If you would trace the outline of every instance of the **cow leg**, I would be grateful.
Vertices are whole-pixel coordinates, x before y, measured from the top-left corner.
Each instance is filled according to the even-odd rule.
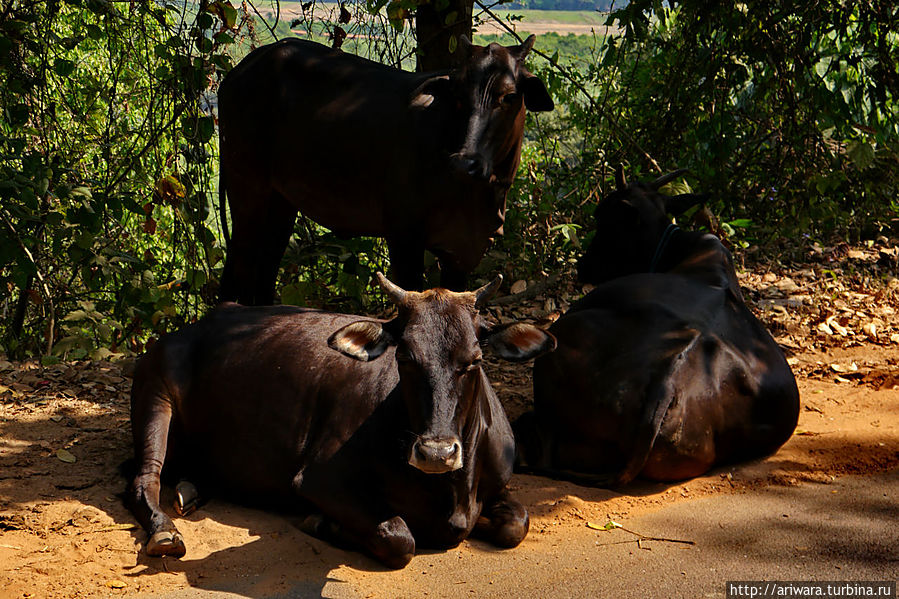
[[[253,305],[271,305],[274,301],[277,276],[281,260],[289,240],[293,233],[297,210],[278,193],[273,192],[267,204],[268,210],[259,236],[260,242],[256,249],[256,257],[255,262],[257,266],[254,276],[253,293]]]
[[[257,265],[257,247],[264,242],[265,236],[264,228],[257,214],[247,214],[243,215],[232,209],[233,220],[231,238],[227,248],[227,253],[218,297],[222,301],[234,301],[246,305],[254,305],[254,293]]]
[[[462,292],[467,290],[468,282],[468,273],[456,267],[451,265],[449,260],[438,257],[441,270],[441,286],[452,291]]]
[[[306,519],[301,528],[306,532],[341,547],[360,548],[389,568],[398,569],[405,567],[415,554],[415,540],[405,521],[399,516],[385,517],[389,510],[384,510],[363,491],[340,484],[335,485],[317,477],[307,478],[301,473],[294,478],[293,488],[302,501],[311,503],[322,512]]]
[[[301,530],[336,546],[351,549],[362,549],[387,567],[394,569],[400,569],[406,566],[415,554],[415,540],[405,521],[398,516],[379,522],[362,517],[348,517],[344,514],[339,522],[321,514],[316,514],[306,518],[300,525]]]
[[[232,181],[228,189],[228,200],[231,207],[232,233],[227,252],[219,294],[220,301],[236,301],[245,305],[261,305],[272,304],[276,277],[280,260],[293,229],[296,211],[281,195],[269,188],[260,186],[254,181],[240,180]]]
[[[674,407],[666,415],[652,448],[640,473],[643,478],[660,481],[678,481],[702,475],[714,465],[716,458],[714,431],[703,421],[702,414],[685,414],[677,410],[678,406]]]
[[[523,505],[509,497],[508,490],[504,489],[501,494],[485,505],[472,533],[475,537],[483,539],[501,548],[511,548],[517,546],[525,537],[529,529],[529,517],[527,511]]]
[[[160,392],[151,395],[142,403],[139,396],[134,402],[139,408],[132,418],[138,466],[138,471],[127,493],[129,507],[148,534],[147,553],[152,556],[170,555],[180,557],[184,555],[186,550],[183,540],[172,521],[160,508],[159,501],[161,483],[160,476],[165,459],[172,414],[172,405],[169,399]]]
[[[424,259],[424,242],[415,237],[399,235],[387,239],[391,271],[391,280],[403,289],[420,291],[423,287]]]

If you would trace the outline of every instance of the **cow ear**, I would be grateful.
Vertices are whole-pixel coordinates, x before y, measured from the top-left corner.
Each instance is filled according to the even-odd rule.
[[[526,108],[532,112],[552,111],[554,107],[554,102],[541,79],[530,73],[523,73],[519,85],[519,90],[523,95]]]
[[[519,362],[534,358],[555,349],[557,345],[556,338],[550,333],[530,324],[522,323],[514,323],[496,328],[489,333],[487,339],[487,345],[496,355],[507,360]]]
[[[333,333],[328,340],[329,347],[349,357],[362,361],[370,361],[376,359],[386,350],[388,346],[394,343],[393,337],[387,332],[381,323],[369,320],[361,320],[345,326]]]
[[[426,108],[432,104],[437,96],[443,95],[451,92],[451,85],[448,74],[429,78],[419,85],[412,93],[409,104],[410,108],[417,109],[422,109]]]
[[[692,207],[706,202],[709,198],[709,194],[682,194],[673,196],[666,196],[664,201],[666,212],[676,217],[684,213]]]
[[[536,36],[533,33],[518,46],[509,48],[510,53],[512,54],[519,63],[523,62],[532,49],[536,40]]]

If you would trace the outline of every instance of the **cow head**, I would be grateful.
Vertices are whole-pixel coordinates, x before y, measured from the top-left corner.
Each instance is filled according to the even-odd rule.
[[[485,407],[485,388],[490,383],[481,369],[482,347],[488,347],[501,357],[517,361],[530,359],[555,348],[556,342],[552,335],[532,325],[522,323],[491,329],[480,317],[478,311],[499,286],[501,277],[474,292],[457,293],[442,289],[417,292],[403,290],[378,273],[379,284],[398,309],[397,317],[385,323],[369,320],[360,320],[337,330],[329,340],[329,346],[349,357],[364,361],[376,359],[390,346],[394,346],[400,380],[399,387],[405,401],[413,436],[408,458],[409,464],[426,473],[442,473],[460,469],[466,461],[463,450],[466,427]]]
[[[578,277],[583,282],[597,284],[625,275],[650,271],[650,266],[671,221],[669,215],[677,216],[706,199],[705,195],[687,194],[669,196],[659,193],[660,188],[684,173],[686,168],[662,176],[650,183],[639,182],[630,184],[625,179],[623,168],[619,166],[616,173],[616,190],[601,200],[595,209],[595,222],[596,226],[594,239],[578,263]]]
[[[534,44],[535,36],[531,35],[521,45],[506,47],[493,43],[486,46],[475,46],[464,36],[460,36],[458,49],[465,57],[460,67],[448,76],[430,78],[414,94],[412,102],[413,106],[428,106],[436,94],[452,94],[463,118],[467,121],[461,148],[451,156],[454,167],[461,175],[508,186],[518,163],[526,108],[532,111],[548,111],[553,109],[554,103],[542,81],[525,69],[524,62]],[[499,165],[510,172],[496,173],[495,169]]]

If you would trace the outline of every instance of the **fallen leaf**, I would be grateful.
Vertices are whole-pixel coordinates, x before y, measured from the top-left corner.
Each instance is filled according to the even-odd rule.
[[[60,415],[56,415],[50,416],[50,420],[57,423],[62,421],[64,417],[65,416]]]
[[[601,525],[594,523],[588,521],[586,525],[587,527],[595,530],[608,531],[618,528],[622,528],[622,525],[616,522],[609,520],[605,525]]]
[[[57,450],[56,455],[59,460],[66,463],[74,463],[78,460],[72,453],[65,449],[61,449]]]
[[[115,589],[119,589],[127,587],[127,583],[123,581],[117,579],[113,579],[106,582],[107,587]]]
[[[823,333],[827,335],[833,335],[834,333],[832,329],[830,327],[826,322],[820,322],[817,328],[818,331]]]
[[[511,289],[511,293],[516,294],[521,293],[526,290],[527,286],[527,282],[524,280],[518,280],[512,284]]]
[[[872,322],[862,326],[862,329],[869,338],[873,340],[877,340],[877,329],[876,324]]]

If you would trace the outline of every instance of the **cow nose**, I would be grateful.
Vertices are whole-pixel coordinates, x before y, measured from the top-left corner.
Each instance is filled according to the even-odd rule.
[[[489,175],[489,171],[486,161],[476,154],[457,153],[452,155],[451,160],[453,166],[457,172],[475,178],[487,179]]]
[[[457,470],[462,467],[462,449],[460,441],[456,438],[419,439],[413,445],[409,461],[409,464],[426,473],[442,473]]]

